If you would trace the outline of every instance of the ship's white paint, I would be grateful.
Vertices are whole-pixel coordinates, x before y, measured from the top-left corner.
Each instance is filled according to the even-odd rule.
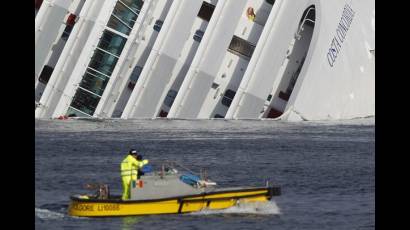
[[[181,86],[196,54],[198,50],[199,45],[202,40],[204,34],[206,33],[209,22],[197,16],[196,16],[191,27],[189,31],[190,31],[183,48],[182,48],[178,58],[175,66],[172,71],[171,76],[162,93],[158,103],[155,110],[154,117],[166,117]],[[203,4],[208,3],[214,6],[218,5],[218,0],[208,0],[203,2]],[[196,41],[193,37],[198,35],[196,31],[202,31],[203,33],[200,41]],[[211,17],[214,15],[212,13]]]
[[[283,115],[281,119],[292,120],[346,119],[355,117],[370,116],[374,115],[374,56],[369,55],[369,51],[365,44],[366,40],[370,47],[374,47],[374,32],[370,31],[372,18],[371,13],[374,9],[374,3],[367,2],[335,1],[306,1],[305,7],[312,4],[316,5],[316,23],[314,33],[306,60],[292,94],[286,106],[285,111],[290,111]],[[280,67],[278,60],[267,61],[267,59],[254,63],[255,67],[254,76],[247,76],[247,81],[242,81],[240,90],[234,100],[226,118],[258,118],[258,111],[263,110],[263,105],[269,93],[262,83],[270,86],[275,81],[275,77],[279,79],[283,76],[268,74],[268,72],[279,73]],[[349,3],[356,13],[334,67],[329,66],[326,56],[342,14],[345,3]],[[291,34],[286,38],[278,36],[283,34],[273,25],[272,30],[272,36],[264,49],[265,53],[272,53],[271,57],[276,58],[273,53],[274,45],[292,38]],[[368,74],[362,74],[361,69],[369,69]],[[286,58],[282,49],[279,57]],[[302,5],[299,1],[292,8]],[[301,15],[304,8],[297,14]],[[366,17],[367,22],[361,20]],[[290,9],[288,13],[295,11]],[[278,10],[280,12],[286,8]],[[287,47],[283,43],[282,47]],[[292,3],[288,2],[285,6]]]
[[[290,46],[288,50],[288,55],[284,63],[281,67],[281,71],[277,75],[275,84],[271,93],[270,105],[266,107],[261,111],[260,118],[275,118],[278,116],[272,117],[269,116],[270,109],[273,109],[282,113],[284,112],[286,108],[288,103],[287,99],[280,96],[282,94],[288,96],[292,94],[292,90],[288,90],[296,83],[299,76],[300,72],[304,65],[304,61],[308,53],[314,29],[315,21],[315,17],[307,18],[308,15],[315,15],[315,9],[313,6],[305,10],[306,14],[303,20],[300,24],[297,30],[295,38],[292,41]]]
[[[130,97],[132,90],[128,87],[131,81],[130,77],[133,71],[136,66],[142,67],[146,66],[147,59],[152,50],[153,46],[158,38],[158,32],[152,28],[157,20],[164,21],[167,16],[173,1],[171,0],[145,0],[143,6],[126,44],[103,94],[94,114],[97,117],[120,117]],[[138,82],[142,78],[140,76]]]
[[[263,32],[259,41],[260,45],[256,47],[253,57],[249,64],[248,69],[234,98],[226,116],[228,118],[257,118],[263,108],[264,103],[270,92],[276,76],[287,55],[287,51],[297,30],[299,22],[303,12],[308,6],[307,1],[286,1],[280,0],[275,2],[271,13],[266,24],[271,26],[266,26],[267,29]]]
[[[325,1],[320,1],[321,5],[321,11],[320,34],[317,38],[316,46],[313,47],[312,54],[309,66],[305,69],[305,73],[295,87],[295,93],[290,99],[288,108],[287,109],[291,111],[289,116],[282,118],[288,120],[300,120],[297,114],[301,114],[305,120],[348,119],[375,115],[375,88],[374,57],[369,50],[374,50],[375,41],[374,34],[374,29],[371,25],[374,18],[374,13],[375,6],[373,1],[338,1],[331,5]],[[351,25],[333,67],[330,67],[328,63],[324,60],[328,52],[329,47],[342,14],[345,3],[348,3],[355,12]],[[334,14],[327,14],[323,12],[334,12]],[[328,44],[323,46],[319,44]]]
[[[196,55],[187,74],[179,92],[175,99],[173,106],[171,108],[167,117],[172,118],[196,118],[199,112],[203,102],[218,72],[220,66],[226,54],[226,50],[229,45],[247,2],[246,0],[231,1],[227,0],[218,2],[205,34],[199,47]]]
[[[66,43],[66,41],[60,38],[56,44],[55,44],[50,52],[50,56],[47,61],[43,68],[47,66],[53,68],[55,68],[55,66]],[[35,90],[35,101],[39,101],[45,88],[47,84],[46,82],[42,81],[41,80],[40,76],[36,79]]]
[[[196,52],[198,45],[192,38],[196,30],[201,28],[204,32],[207,22],[197,16],[200,8],[202,4],[202,0],[181,0],[174,3],[171,8],[163,25],[162,29],[138,81],[122,116],[124,118],[149,118],[156,117],[163,102],[170,88],[173,84],[177,77],[184,77],[186,73],[186,67],[189,66]],[[178,90],[176,86],[173,90]]]
[[[68,10],[65,15],[63,24],[61,24],[55,40],[48,52],[47,56],[44,61],[44,63],[42,63],[43,52],[47,52],[47,49],[39,51],[39,58],[37,59],[37,49],[36,52],[36,68],[40,70],[40,72],[36,72],[35,95],[35,100],[39,101],[42,95],[47,83],[39,80],[40,75],[42,70],[46,66],[50,67],[54,69],[59,59],[63,49],[66,43],[66,40],[62,38],[62,35],[66,26],[67,17],[71,15],[69,14],[73,14],[77,16],[80,12],[84,4],[85,0],[73,0]],[[39,43],[43,43],[44,47],[44,42],[51,41],[46,39],[47,40],[38,41]],[[47,18],[47,20],[52,21],[56,20],[53,18]],[[35,32],[40,33],[39,36],[40,38],[41,30]],[[35,48],[43,46],[41,45],[37,46],[37,43]],[[52,38],[51,34],[48,38]],[[55,10],[54,8],[49,10]]]
[[[65,113],[68,107],[77,86],[78,85],[96,46],[116,2],[115,0],[95,0],[93,1],[86,1],[75,25],[68,39],[64,49],[40,100],[40,103],[35,112],[35,117],[40,118],[55,117]]]
[[[41,72],[54,43],[57,39],[61,35],[64,28],[65,18],[67,15],[70,6],[73,2],[73,0],[44,0],[35,18],[35,52],[36,56],[35,61],[35,81],[37,81],[38,77]]]
[[[307,120],[347,119],[375,115],[374,77],[375,53],[375,4],[373,0],[354,1],[350,0],[302,0],[294,1],[276,0],[271,10],[263,12],[256,6],[264,0],[219,0],[200,43],[193,42],[192,36],[200,24],[196,17],[201,1],[182,1],[146,0],[144,5],[111,76],[95,112],[94,117],[118,117],[127,118],[156,117],[169,111],[167,118],[211,118],[218,114],[228,119],[262,119],[272,116],[271,109],[277,110],[281,116],[275,119],[295,121]],[[51,47],[57,43],[62,31],[71,1],[45,0],[36,16],[36,79],[45,65],[56,65],[46,87],[36,82],[36,100],[44,87],[35,115],[40,118],[48,118],[66,114],[69,106],[87,67],[117,0],[86,0],[77,21],[65,45],[59,43],[51,53]],[[227,51],[233,35],[255,43],[256,47],[249,61]],[[313,5],[315,10],[314,28],[307,24],[300,31],[300,23],[303,13]],[[341,35],[339,24],[345,15],[346,6],[351,11],[351,22],[336,47],[335,38]],[[136,66],[142,66],[142,72],[132,95],[129,88],[130,76]],[[229,109],[220,103],[223,94],[228,88],[236,92]],[[292,75],[298,77],[288,100],[280,99],[279,94],[289,88]],[[171,108],[163,103],[171,89],[178,93]],[[246,10],[249,6],[254,7],[257,18],[255,24],[246,19]],[[157,34],[151,30],[157,18],[166,19],[156,40]],[[293,74],[301,66],[299,74]],[[170,18],[165,18],[169,10]]]
[[[212,118],[216,115],[224,117],[229,107],[221,103],[221,102],[227,89],[236,92],[238,88],[243,76],[247,70],[249,59],[241,55],[231,53],[233,52],[226,51],[225,56],[219,68],[219,70],[213,83],[219,85],[213,89],[211,86],[209,92],[205,99],[197,117],[198,118]],[[264,0],[251,0],[247,2],[242,10],[242,14],[238,22],[234,35],[245,40],[254,45],[257,45],[259,39],[272,7],[273,6],[269,4]],[[246,14],[248,7],[252,7],[255,11],[256,17],[254,22],[247,18]]]

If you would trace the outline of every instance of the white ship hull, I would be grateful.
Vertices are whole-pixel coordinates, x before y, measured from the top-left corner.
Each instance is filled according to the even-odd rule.
[[[111,0],[68,1],[50,0],[42,4],[36,16],[36,99],[38,103],[35,114],[37,118],[52,118],[63,116],[97,117],[101,118],[120,117],[124,119],[152,118],[161,117],[184,119],[205,119],[214,118],[237,119],[281,119],[290,121],[348,119],[375,115],[375,79],[374,75],[375,55],[375,0],[354,1],[342,0],[301,0],[295,1],[275,0],[186,0],[129,0],[125,1]],[[68,16],[75,13],[77,17],[75,24],[64,42],[60,38]],[[48,81],[39,81],[39,76],[44,76],[45,67],[53,69]]]

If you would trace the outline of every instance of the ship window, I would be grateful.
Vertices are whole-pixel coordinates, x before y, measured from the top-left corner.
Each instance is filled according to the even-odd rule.
[[[66,115],[69,117],[88,117],[91,115],[82,112],[70,106],[68,110],[67,111]]]
[[[223,118],[225,117],[219,114],[215,114],[214,118]]]
[[[204,31],[198,30],[197,29],[194,35],[193,34],[193,39],[198,42],[201,42],[201,40],[204,34]]]
[[[98,45],[96,46],[108,52],[117,56],[119,56],[123,49],[126,42],[126,38],[123,37],[107,30],[105,30],[102,36]]]
[[[70,14],[67,19],[66,21],[66,25],[73,26],[74,26],[74,25],[76,21],[76,17],[78,17],[74,14]]]
[[[142,67],[140,66],[136,66],[132,72],[130,78],[131,81],[136,82],[138,79],[142,71]]]
[[[137,11],[136,13],[134,8],[133,11],[129,6],[120,1],[118,1],[113,10],[112,15],[116,17],[123,23],[129,27],[131,28],[133,27],[138,16],[138,15]]]
[[[269,94],[266,100],[269,101],[272,99],[272,95],[270,94]]]
[[[204,20],[209,22],[210,19],[212,15],[215,8],[215,6],[209,3],[204,1],[199,11],[198,16],[200,18]]]
[[[45,65],[39,77],[39,81],[45,84],[47,84],[51,76],[54,69],[51,67],[47,65]]]
[[[71,107],[87,114],[92,115],[95,110],[107,84],[110,76],[115,67],[126,42],[126,38],[109,31],[105,30],[102,35],[96,49],[95,49],[88,66],[87,71],[84,75],[70,105]],[[129,1],[126,0],[122,1],[118,1],[115,6],[107,26],[120,32],[128,35],[138,16],[136,10],[138,6],[138,1],[133,0]]]
[[[135,88],[136,83],[131,81],[128,83],[128,88],[132,90]]]
[[[108,53],[102,51],[98,49],[96,49],[93,56],[92,57],[89,66],[90,67],[100,72],[109,76],[110,76],[118,60],[118,58]]]
[[[218,84],[214,82],[213,82],[211,87],[214,89],[217,89],[219,86],[219,84]]]
[[[228,107],[230,106],[233,99],[236,93],[236,92],[229,89],[227,89],[222,99],[222,104]]]
[[[90,91],[100,96],[101,96],[109,80],[109,78],[103,75],[91,71],[87,71],[83,77],[82,82],[81,80],[80,87],[81,87]]]
[[[156,20],[155,25],[154,23],[153,29],[158,32],[160,32],[161,28],[163,24],[163,21],[159,20]]]
[[[278,98],[284,99],[282,100],[288,101],[290,96],[290,94],[288,93],[286,93],[282,91],[280,91],[278,96],[280,97]]]
[[[177,94],[177,91],[173,90],[169,90],[166,97],[164,101],[165,102],[163,103],[169,107],[171,107]]]
[[[135,69],[134,67],[132,74],[131,72],[130,81],[128,84],[128,88],[132,90],[135,86],[138,79],[142,71],[142,67],[140,66],[135,66]]]
[[[237,55],[240,55],[250,59],[252,55],[255,48],[255,45],[254,45],[247,41],[234,35],[229,46],[228,51],[229,51]]]
[[[266,0],[267,3],[273,5],[275,2],[275,0]]]
[[[67,41],[68,38],[72,30],[73,26],[67,25],[65,28],[61,37],[63,40]]]
[[[143,4],[143,0],[122,0],[117,2],[115,6],[111,16],[108,22],[107,26],[119,32],[129,35],[130,32],[135,23],[141,8]]]
[[[271,108],[267,116],[267,118],[276,118],[282,115],[284,113],[274,108]]]
[[[92,116],[97,106],[100,99],[100,97],[85,90],[81,88],[78,88],[70,106]]]
[[[112,15],[109,20],[107,26],[108,27],[113,29],[124,34],[129,35],[131,28],[119,20],[119,19]]]
[[[169,113],[163,110],[161,110],[159,116],[160,117],[166,117],[168,114]]]
[[[144,3],[144,1],[142,0],[120,0],[121,4],[122,3],[128,7],[134,12],[138,14],[139,14],[140,11]]]

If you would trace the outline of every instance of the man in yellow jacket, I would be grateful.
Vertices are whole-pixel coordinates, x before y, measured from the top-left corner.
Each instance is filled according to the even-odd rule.
[[[141,169],[144,165],[148,163],[148,160],[142,160],[140,156],[139,158],[137,152],[137,151],[133,149],[132,148],[129,152],[129,153],[125,159],[121,162],[121,173],[123,190],[122,199],[127,201],[130,197],[130,189],[132,181],[133,181],[137,180],[138,176],[138,169]],[[137,160],[137,156],[140,160]]]

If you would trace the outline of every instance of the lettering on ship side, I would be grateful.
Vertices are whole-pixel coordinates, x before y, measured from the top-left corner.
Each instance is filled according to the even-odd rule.
[[[333,67],[340,52],[342,47],[342,45],[346,38],[347,33],[350,27],[354,17],[355,13],[355,12],[351,7],[349,4],[345,4],[343,12],[340,20],[336,29],[336,34],[334,35],[327,53],[327,59],[330,66]]]

